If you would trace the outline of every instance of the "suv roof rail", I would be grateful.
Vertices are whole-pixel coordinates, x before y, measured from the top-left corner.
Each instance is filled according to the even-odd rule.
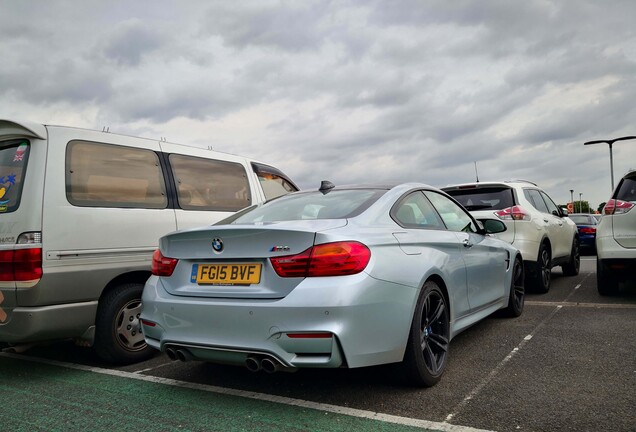
[[[531,184],[538,187],[539,186],[535,183],[534,182],[522,179],[514,179],[510,180],[507,180],[507,182],[523,182]]]

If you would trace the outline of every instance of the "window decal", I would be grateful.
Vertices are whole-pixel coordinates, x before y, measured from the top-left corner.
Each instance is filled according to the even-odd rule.
[[[8,193],[12,186],[15,185],[16,174],[6,176],[0,177],[0,206],[4,206],[6,204],[10,201],[9,199],[3,200],[3,197],[7,196]]]
[[[15,157],[14,155],[13,162],[23,161],[24,156],[27,149],[28,149],[28,145],[23,143],[16,150]]]

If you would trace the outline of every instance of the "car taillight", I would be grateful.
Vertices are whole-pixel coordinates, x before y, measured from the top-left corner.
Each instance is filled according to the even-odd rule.
[[[603,210],[606,215],[623,214],[627,213],[634,207],[634,203],[614,199],[610,199],[606,204]]]
[[[4,251],[0,251],[0,281],[33,281],[42,278],[42,248],[28,248],[26,249],[20,249]]]
[[[529,213],[525,211],[522,207],[518,206],[515,206],[500,210],[494,213],[496,216],[502,220],[531,220],[531,217]]]
[[[277,274],[281,277],[313,277],[349,275],[356,274],[364,270],[370,259],[371,253],[367,246],[361,243],[352,241],[316,245],[296,255],[269,258]]]
[[[166,257],[162,255],[158,248],[153,254],[151,270],[152,274],[158,276],[171,276],[178,262],[178,259]]]
[[[578,230],[583,234],[595,234],[596,232],[596,228],[590,227],[582,227]]]

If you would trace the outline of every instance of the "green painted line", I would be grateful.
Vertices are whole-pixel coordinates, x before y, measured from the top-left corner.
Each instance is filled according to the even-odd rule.
[[[433,430],[301,407],[243,397],[114,376],[2,356],[0,360],[0,429],[4,431],[103,431],[124,430],[155,431],[346,431],[429,431]]]

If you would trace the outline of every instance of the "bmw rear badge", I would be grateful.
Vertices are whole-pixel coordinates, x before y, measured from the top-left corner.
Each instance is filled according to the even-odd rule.
[[[223,241],[219,238],[214,238],[212,241],[212,247],[215,252],[219,253],[223,251],[224,246]]]

